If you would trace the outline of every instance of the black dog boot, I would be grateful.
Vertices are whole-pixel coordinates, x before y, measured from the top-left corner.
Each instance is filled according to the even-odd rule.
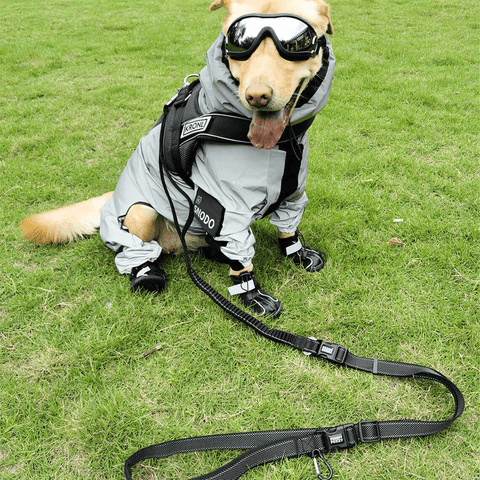
[[[276,299],[261,289],[252,272],[245,272],[238,275],[231,275],[230,277],[234,284],[228,290],[231,295],[238,295],[244,305],[260,316],[264,316],[272,318],[277,318],[280,314],[282,310],[282,305],[278,299]]]
[[[306,271],[311,272],[318,271],[323,268],[325,264],[323,259],[319,253],[315,251],[305,247],[299,237],[301,234],[297,231],[293,236],[286,238],[280,238],[279,241],[280,248],[282,255],[290,259],[298,266],[302,266]]]
[[[157,293],[162,291],[166,284],[167,278],[165,272],[159,268],[157,264],[153,262],[146,262],[141,265],[133,268],[130,274],[131,286],[131,291],[133,292],[138,290]]]

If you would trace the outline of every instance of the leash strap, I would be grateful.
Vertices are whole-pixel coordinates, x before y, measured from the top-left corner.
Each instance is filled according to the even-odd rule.
[[[307,354],[325,359],[335,364],[379,375],[405,378],[424,379],[435,381],[445,386],[453,396],[455,403],[455,412],[449,419],[438,421],[401,420],[387,421],[361,421],[356,424],[347,424],[334,427],[237,433],[195,437],[171,441],[147,447],[136,452],[125,463],[124,472],[126,480],[132,480],[132,467],[142,461],[152,458],[165,458],[175,454],[214,450],[228,450],[243,449],[248,450],[216,471],[189,480],[236,480],[249,470],[260,465],[289,458],[297,458],[307,455],[313,458],[316,476],[321,480],[331,480],[333,472],[323,455],[331,451],[347,449],[361,443],[371,443],[383,440],[425,436],[438,433],[449,427],[453,421],[461,415],[464,409],[464,398],[459,389],[444,375],[430,368],[418,365],[381,360],[376,358],[365,358],[353,355],[343,346],[284,332],[293,338],[296,346],[291,345]],[[328,470],[328,476],[322,476],[321,467]],[[323,464],[320,468],[317,459]]]

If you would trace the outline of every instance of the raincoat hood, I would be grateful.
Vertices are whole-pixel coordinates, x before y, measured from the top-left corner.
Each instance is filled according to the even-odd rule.
[[[206,65],[200,73],[200,80],[202,87],[199,98],[199,104],[201,111],[205,114],[213,112],[223,112],[239,114],[251,119],[253,114],[243,106],[238,97],[238,87],[227,66],[223,61],[223,48],[224,36],[221,32],[206,54]],[[316,115],[326,105],[332,84],[335,60],[330,42],[326,39],[326,49],[328,49],[328,58],[325,54],[322,70],[312,79],[302,95],[306,94],[309,98],[307,102],[299,103],[295,108],[290,119],[292,125]]]

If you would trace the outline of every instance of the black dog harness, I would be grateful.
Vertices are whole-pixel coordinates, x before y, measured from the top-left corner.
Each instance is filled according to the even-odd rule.
[[[201,87],[199,80],[188,83],[188,76],[185,80],[184,86],[178,92],[164,107],[164,112],[155,125],[162,124],[161,148],[164,164],[171,173],[179,177],[190,187],[195,188],[190,176],[195,159],[195,153],[201,141],[211,141],[219,143],[252,145],[247,136],[252,119],[237,114],[221,113],[216,112],[203,115],[199,109],[198,98]],[[306,132],[313,122],[315,117],[313,117],[292,127],[287,128],[279,142],[280,148],[287,148],[290,143]]]

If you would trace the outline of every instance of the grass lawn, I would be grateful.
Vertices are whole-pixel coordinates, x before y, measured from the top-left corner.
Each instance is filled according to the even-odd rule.
[[[128,279],[117,274],[112,255],[97,235],[69,245],[37,246],[25,240],[19,225],[26,216],[96,196],[113,189],[127,159],[187,74],[198,72],[204,65],[206,51],[217,35],[224,11],[208,12],[208,0],[74,1],[2,0],[0,24],[0,479],[121,479],[124,460],[136,450],[150,444],[189,436],[257,430],[323,427],[365,420],[414,419],[435,420],[449,417],[454,404],[445,388],[424,382],[394,380],[343,369],[266,340],[230,318],[192,285],[181,259],[170,259],[165,266],[170,282],[160,297],[130,294]],[[327,267],[317,274],[307,274],[281,260],[272,227],[264,220],[253,226],[257,240],[256,273],[265,289],[282,300],[285,312],[269,326],[345,345],[356,355],[422,364],[440,371],[454,381],[466,397],[466,412],[447,431],[432,437],[382,442],[328,455],[336,479],[480,479],[480,283],[479,10],[474,0],[332,0],[333,44],[338,63],[331,97],[310,131],[309,205],[300,228],[308,244],[327,255]],[[209,472],[234,457],[232,453],[215,452],[148,462],[134,471],[139,479],[183,479]],[[312,460],[303,458],[260,467],[246,474],[245,479],[315,479]],[[229,284],[227,268],[194,256],[194,269],[223,294]],[[404,243],[403,247],[387,244],[394,236]],[[157,346],[159,350],[147,357],[141,354]]]

